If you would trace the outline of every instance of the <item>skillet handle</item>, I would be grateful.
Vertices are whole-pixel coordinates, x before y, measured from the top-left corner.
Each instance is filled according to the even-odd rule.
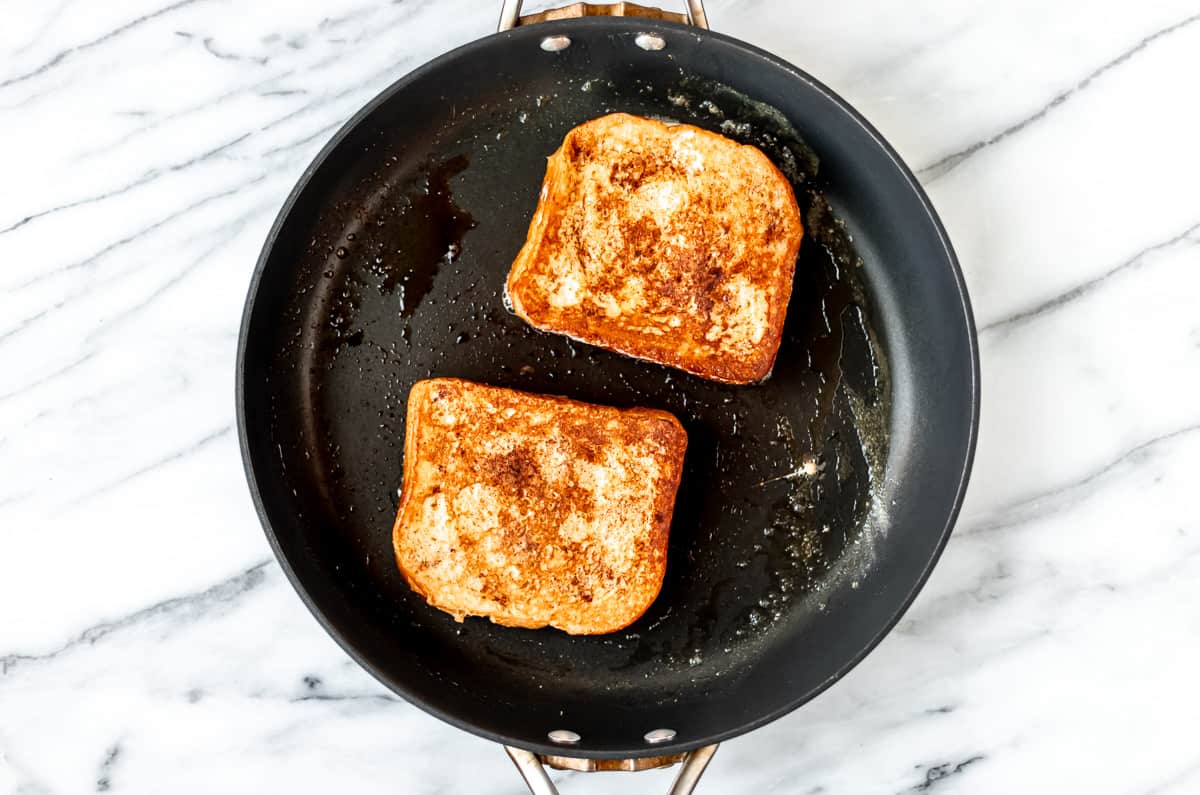
[[[525,17],[521,17],[522,0],[503,0],[501,14],[497,31],[505,31],[516,27],[521,24],[558,19],[600,15],[639,16],[666,19],[683,22],[705,29],[709,28],[704,6],[704,0],[687,0],[687,14],[677,14],[624,2],[603,5],[580,2],[567,6],[542,12]]]
[[[682,766],[670,790],[668,795],[691,795],[718,746],[714,744],[705,746],[677,757],[666,757],[649,760],[647,767],[657,767],[668,766],[676,761],[682,761]],[[560,795],[547,773],[543,764],[544,758],[527,750],[505,746],[506,751],[516,766],[532,795]],[[587,765],[571,769],[596,770],[636,770],[641,768],[636,760],[616,760],[607,764]],[[597,761],[577,759],[581,763]],[[553,760],[566,761],[560,757],[552,757]]]

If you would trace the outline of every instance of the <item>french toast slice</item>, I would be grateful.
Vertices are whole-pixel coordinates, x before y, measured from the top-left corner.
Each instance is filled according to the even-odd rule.
[[[582,124],[567,133],[560,148],[550,156],[538,203],[524,244],[510,270],[505,290],[514,312],[536,328],[726,383],[747,384],[769,376],[780,344],[803,227],[791,183],[760,150],[699,128],[616,113]]]
[[[572,634],[600,634],[616,631],[637,620],[657,596],[665,573],[668,535],[688,437],[677,419],[667,412],[643,408],[619,409],[446,378],[417,381],[408,399],[403,486],[392,539],[399,569],[411,587],[431,604],[461,620],[467,615],[486,616],[497,624],[530,628],[553,626]]]

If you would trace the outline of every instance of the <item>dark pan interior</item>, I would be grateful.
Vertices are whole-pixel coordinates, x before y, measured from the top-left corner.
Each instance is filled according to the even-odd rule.
[[[305,601],[343,646],[386,684],[439,716],[494,739],[547,751],[549,730],[569,728],[584,737],[572,754],[599,756],[662,753],[737,734],[793,708],[848,670],[890,627],[928,573],[956,512],[973,445],[977,386],[973,332],[961,280],[942,232],[910,177],[860,120],[809,79],[741,43],[666,23],[624,19],[587,19],[522,29],[476,42],[412,74],[375,101],[323,153],[291,199],[265,248],[247,306],[239,368],[239,420],[251,484],[273,545]],[[597,638],[498,627],[478,618],[459,624],[411,594],[395,567],[390,539],[403,460],[404,403],[413,381],[433,375],[457,377],[619,406],[652,406],[673,411],[689,431],[689,452],[671,533],[667,578],[659,598],[642,619],[623,632]],[[502,307],[502,285],[537,201],[545,160],[572,126],[615,109],[691,123],[758,144],[793,178],[808,223],[782,348],[771,379],[749,387],[723,386],[531,330]],[[653,29],[668,39],[665,52],[645,52],[634,45],[635,34]],[[540,50],[542,35],[569,33],[573,45],[559,54]],[[673,745],[647,747],[642,734],[663,726],[677,731]]]

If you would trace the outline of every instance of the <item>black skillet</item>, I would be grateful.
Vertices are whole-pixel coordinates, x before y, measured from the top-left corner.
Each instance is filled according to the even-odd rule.
[[[805,73],[752,46],[696,26],[643,17],[596,16],[523,25],[460,47],[403,77],[353,117],[318,155],[286,202],[265,244],[250,286],[239,344],[237,404],[241,445],[253,499],[283,569],[313,614],[350,655],[393,691],[458,727],[506,744],[532,785],[547,793],[534,753],[577,767],[646,767],[699,748],[685,777],[693,782],[715,743],[759,727],[810,700],[860,661],[894,625],[926,579],[950,533],[965,489],[976,438],[979,384],[975,331],[963,280],[944,230],[916,180],[887,143],[847,104]],[[665,587],[646,615],[625,631],[597,638],[506,628],[473,618],[460,625],[411,594],[395,567],[389,538],[402,467],[405,399],[413,381],[430,376],[450,376],[618,406],[651,406],[674,411],[690,433],[687,464],[673,522]],[[793,180],[807,224],[782,347],[772,377],[758,386],[728,387],[530,330],[502,306],[502,285],[535,206],[546,159],[569,128],[614,109],[695,124],[759,145]]]

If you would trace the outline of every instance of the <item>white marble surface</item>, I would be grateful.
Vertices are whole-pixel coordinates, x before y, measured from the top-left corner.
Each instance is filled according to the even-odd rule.
[[[396,699],[350,662],[310,617],[273,562],[247,495],[231,423],[234,340],[249,273],[274,213],[306,164],[341,121],[391,81],[439,52],[490,32],[499,4],[483,0],[370,1],[54,0],[6,5],[0,25],[0,713],[0,793],[521,792],[514,770],[497,747],[448,727]],[[937,571],[899,628],[843,682],[792,716],[721,748],[700,791],[707,793],[1200,793],[1200,524],[1195,499],[1200,450],[1200,5],[1195,0],[1034,2],[713,0],[712,25],[808,68],[863,111],[922,175],[962,258],[981,329],[985,406],[975,475],[964,515]],[[564,792],[664,791],[670,774],[566,776]]]

